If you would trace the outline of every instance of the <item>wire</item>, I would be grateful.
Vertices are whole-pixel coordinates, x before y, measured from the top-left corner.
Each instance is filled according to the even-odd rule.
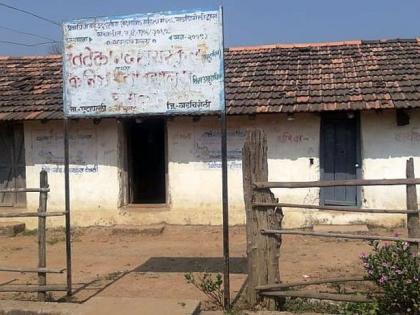
[[[30,15],[37,18],[53,24],[57,26],[62,26],[57,22],[52,20],[38,15],[29,11],[22,9],[17,8],[13,6],[0,2],[0,6],[2,6],[16,11]]]
[[[36,34],[27,32],[20,31],[15,29],[3,26],[0,26],[0,29],[2,29],[17,33],[31,36],[46,40],[57,42],[60,42],[51,38]]]
[[[0,40],[0,43],[10,44],[20,46],[30,47],[43,46],[41,45],[55,44],[58,42],[56,41],[52,41],[39,43],[29,44],[21,43],[10,41],[8,41]]]

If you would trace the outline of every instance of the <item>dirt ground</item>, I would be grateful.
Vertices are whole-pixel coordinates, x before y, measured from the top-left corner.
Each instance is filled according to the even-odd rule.
[[[183,298],[198,299],[206,302],[206,297],[191,285],[186,283],[183,275],[187,272],[223,272],[222,249],[222,231],[220,226],[175,226],[167,225],[160,235],[141,235],[132,230],[116,230],[110,227],[95,227],[75,229],[73,233],[73,279],[76,292],[73,298],[77,301],[84,301],[93,296]],[[285,235],[282,242],[280,264],[281,279],[285,281],[361,275],[362,271],[359,256],[362,252],[369,252],[369,246],[365,241],[343,240]],[[0,266],[37,267],[37,236],[27,232],[15,237],[0,237]],[[231,227],[230,232],[231,272],[232,299],[236,296],[246,277],[246,267],[245,252],[246,244],[244,227]],[[50,230],[47,239],[47,267],[58,269],[65,267],[64,230]],[[11,284],[37,283],[37,275],[0,272],[0,283],[14,280]],[[35,299],[35,294],[13,293],[3,293],[0,298],[5,299]],[[50,274],[48,278],[48,284],[65,284],[65,274]],[[375,233],[392,235],[394,231],[374,230]],[[64,293],[55,293],[53,299],[59,298]]]

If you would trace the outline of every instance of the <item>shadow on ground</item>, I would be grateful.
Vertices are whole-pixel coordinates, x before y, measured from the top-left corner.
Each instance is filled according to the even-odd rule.
[[[174,272],[178,273],[197,272],[223,273],[224,265],[224,261],[223,257],[152,257],[143,264],[132,270],[135,272]],[[245,257],[232,257],[230,260],[230,273],[239,274],[247,274],[247,261]]]
[[[63,296],[57,300],[62,301],[71,301],[81,303],[85,302],[96,296],[107,288],[114,284],[121,279],[131,273],[141,272],[162,273],[179,273],[198,272],[223,273],[224,265],[224,261],[223,257],[151,257],[144,263],[130,270],[114,272],[97,278],[87,283],[78,283],[73,285],[73,294],[71,298]],[[245,257],[230,257],[230,274],[247,274],[247,261]]]

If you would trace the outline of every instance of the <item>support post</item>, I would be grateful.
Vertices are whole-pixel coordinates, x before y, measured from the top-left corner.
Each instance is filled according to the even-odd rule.
[[[407,220],[408,238],[420,238],[420,226],[419,213],[408,213],[407,216]],[[408,184],[406,187],[406,194],[407,210],[418,210],[417,195],[416,185],[412,184]],[[414,166],[414,162],[413,158],[407,159],[406,168],[406,176],[408,179],[415,178]],[[415,256],[419,257],[419,243],[410,243],[410,252]]]
[[[227,153],[227,129],[226,114],[225,95],[223,94],[223,105],[222,103],[223,108],[221,112],[221,149],[222,171],[222,199],[223,233],[223,245],[224,267],[224,306],[225,310],[230,310],[231,307],[230,302],[230,264],[229,241],[229,219],[228,196],[228,176]],[[223,25],[224,20],[223,7],[219,7],[221,25]],[[222,51],[224,51],[224,30],[222,27]],[[225,77],[225,66],[223,63],[223,78]],[[223,79],[223,93],[225,92],[225,80]]]
[[[40,216],[38,219],[38,268],[46,268],[46,216]],[[38,214],[45,214],[47,210],[47,199],[48,191],[41,191],[39,195],[39,201]],[[46,171],[42,170],[40,173],[40,188],[48,188],[48,176]],[[38,286],[42,287],[46,286],[46,272],[42,271],[43,272],[38,272]],[[38,291],[38,300],[42,302],[46,301],[46,291]]]
[[[64,120],[64,160],[65,194],[65,224],[66,246],[66,266],[67,278],[66,276],[67,284],[67,295],[70,296],[72,295],[72,276],[71,253],[71,232],[70,209],[70,189],[69,166],[69,122],[66,117]]]
[[[230,273],[229,256],[229,228],[228,205],[228,180],[227,157],[227,131],[226,114],[224,109],[221,115],[221,146],[222,168],[222,196],[223,228],[223,244],[224,266],[224,306],[226,310],[230,309],[230,281],[229,277]]]
[[[262,130],[257,129],[248,132],[242,154],[243,185],[246,214],[246,229],[247,245],[248,267],[248,276],[247,299],[251,307],[262,303],[272,310],[276,309],[276,301],[271,299],[263,301],[256,289],[258,286],[278,284],[280,282],[279,261],[281,239],[281,235],[263,235],[260,231],[269,227],[280,229],[283,216],[281,210],[275,206],[267,207],[253,207],[252,203],[263,203],[261,202],[273,203],[277,202],[269,188],[255,189],[253,183],[257,181],[268,181],[267,144],[266,136]]]

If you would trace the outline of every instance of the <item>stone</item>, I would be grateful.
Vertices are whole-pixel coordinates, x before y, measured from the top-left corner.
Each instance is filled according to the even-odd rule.
[[[19,233],[23,232],[25,229],[25,223],[13,221],[2,221],[4,222],[0,222],[0,236],[12,237],[17,235]]]
[[[115,235],[133,235],[137,234],[151,236],[157,236],[163,233],[165,226],[164,224],[156,224],[152,225],[146,225],[142,226],[138,225],[117,225],[113,226],[112,230],[112,234]]]

